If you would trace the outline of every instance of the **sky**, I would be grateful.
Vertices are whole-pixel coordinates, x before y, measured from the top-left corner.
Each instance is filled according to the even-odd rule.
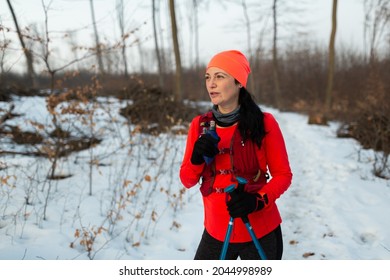
[[[202,1],[199,11],[199,50],[201,62],[205,63],[217,52],[228,49],[239,49],[245,53],[249,51],[242,6],[231,2],[211,1]],[[331,16],[332,0],[303,0],[293,7],[287,0],[287,10],[282,10],[279,20],[281,24],[279,32],[280,36],[279,42],[280,46],[308,38],[327,48],[331,27]],[[77,40],[86,42],[89,46],[92,41],[92,30],[89,0],[54,0],[50,6],[49,15],[49,28],[52,32],[84,29],[77,33]],[[136,30],[130,38],[130,42],[140,38],[142,43],[129,48],[128,52],[132,61],[131,65],[139,65],[139,51],[153,48],[154,44],[152,38],[152,21],[150,9],[150,1],[125,1],[125,7],[126,25],[128,30]],[[338,29],[336,35],[336,43],[348,47],[359,50],[363,50],[363,5],[361,0],[340,0],[338,6]],[[258,2],[264,5],[259,8],[249,6],[249,17],[252,23],[251,48],[255,49],[261,39],[262,45],[269,50],[272,34],[270,11],[270,0]],[[119,38],[119,33],[114,0],[94,0],[95,10],[100,39],[112,42]],[[191,16],[191,10],[187,8],[191,1],[176,1],[182,61],[185,66],[194,62],[195,50],[193,46],[194,36],[189,24]],[[20,20],[20,26],[28,26],[36,22],[42,29],[44,16],[41,0],[13,0],[15,10]],[[162,12],[160,19],[162,31],[159,35],[163,37],[162,46],[170,46],[170,32],[168,6],[168,1],[159,1]],[[69,54],[65,53],[64,42],[60,40],[60,33],[52,33],[55,50],[63,60]],[[13,27],[9,11],[4,0],[1,5],[0,13],[2,24],[6,26]],[[151,56],[145,64],[154,65],[155,61]],[[261,24],[259,20],[259,15],[263,15]],[[43,0],[47,5],[51,1]]]

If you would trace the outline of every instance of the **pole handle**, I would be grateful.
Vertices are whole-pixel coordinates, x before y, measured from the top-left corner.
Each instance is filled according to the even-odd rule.
[[[228,186],[225,190],[225,192],[229,193],[229,194],[232,198],[236,196],[238,193],[239,192],[243,191],[244,189],[245,184],[248,182],[245,178],[240,177],[236,177],[238,184],[237,188],[236,189],[234,184]],[[249,223],[249,219],[248,216],[243,216],[245,217],[241,217],[241,218],[244,223],[244,224]]]

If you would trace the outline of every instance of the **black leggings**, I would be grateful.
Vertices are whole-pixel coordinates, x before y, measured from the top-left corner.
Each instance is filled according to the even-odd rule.
[[[268,260],[281,260],[283,251],[283,243],[280,224],[276,229],[258,240]],[[194,258],[196,260],[215,260],[219,259],[222,250],[223,242],[213,238],[205,229],[202,236],[202,237]],[[235,243],[229,243],[228,249],[226,255],[226,260],[236,260],[239,256],[241,260],[257,260],[261,259],[257,250],[253,242]]]

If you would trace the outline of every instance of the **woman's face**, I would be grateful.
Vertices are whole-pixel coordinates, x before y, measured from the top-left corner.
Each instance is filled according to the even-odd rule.
[[[230,75],[223,70],[219,68],[215,67],[211,67],[207,69],[205,76],[207,90],[212,103],[218,106],[219,111],[222,113],[228,113],[236,109],[238,105],[239,93],[241,85],[235,83],[235,79]]]

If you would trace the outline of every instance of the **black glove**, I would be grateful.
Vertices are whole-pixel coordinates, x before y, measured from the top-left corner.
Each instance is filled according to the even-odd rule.
[[[262,196],[257,193],[250,193],[242,191],[241,192],[231,193],[231,199],[227,203],[228,210],[231,217],[236,218],[245,218],[249,214],[255,211],[259,211],[259,210],[263,209],[268,202],[268,198],[266,194]]]
[[[195,165],[199,165],[203,163],[204,161],[203,155],[211,158],[218,154],[219,152],[218,147],[217,149],[217,144],[220,140],[220,138],[217,139],[212,136],[209,134],[204,134],[195,142],[194,147],[191,158],[191,163]]]

